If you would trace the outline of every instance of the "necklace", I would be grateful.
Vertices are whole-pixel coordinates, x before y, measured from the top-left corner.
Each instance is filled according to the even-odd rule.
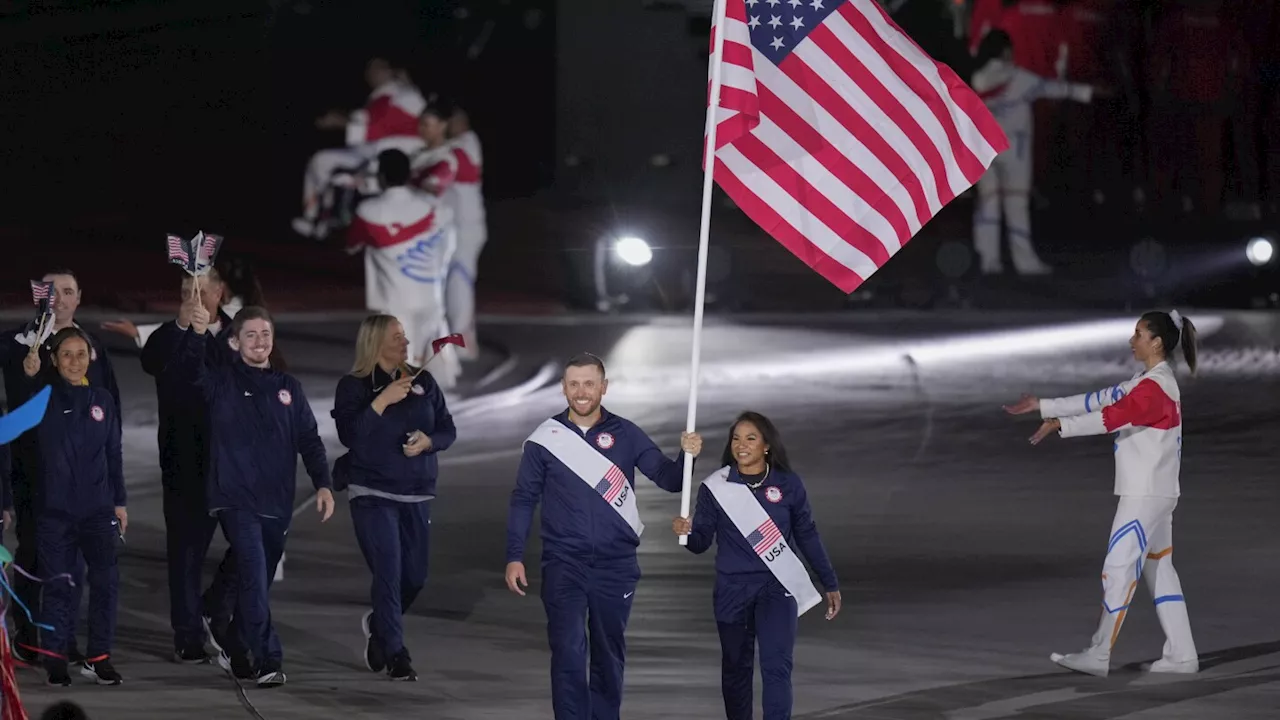
[[[753,490],[758,488],[762,485],[769,475],[771,468],[767,463],[766,466],[766,471],[764,475],[758,482],[754,483],[746,483],[749,488]]]

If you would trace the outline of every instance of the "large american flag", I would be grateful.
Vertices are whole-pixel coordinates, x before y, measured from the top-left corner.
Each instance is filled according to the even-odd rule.
[[[900,30],[874,0],[723,0],[726,4],[721,101],[715,117],[717,125],[715,180],[745,213],[803,261],[847,294],[878,270],[945,205],[974,184],[1009,142],[979,97],[947,67],[934,61]]]
[[[626,476],[616,465],[612,465],[602,480],[596,486],[596,490],[607,502],[611,503],[619,496],[627,482]]]
[[[745,538],[752,546],[757,555],[763,555],[783,536],[772,518],[767,518],[767,520]]]

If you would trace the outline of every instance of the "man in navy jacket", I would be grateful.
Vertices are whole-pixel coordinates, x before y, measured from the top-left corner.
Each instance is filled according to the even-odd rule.
[[[233,553],[237,589],[236,608],[227,639],[246,645],[253,665],[235,648],[225,648],[218,659],[225,668],[266,688],[281,685],[286,679],[282,670],[283,650],[271,622],[268,592],[274,569],[284,550],[296,489],[296,467],[299,454],[317,492],[317,508],[326,522],[334,508],[328,461],[312,410],[296,378],[270,368],[270,356],[274,340],[274,326],[265,308],[246,307],[233,319],[230,346],[240,355],[228,365],[211,366],[206,345],[210,313],[202,306],[193,302],[191,331],[185,337],[175,365],[204,396],[209,411],[212,474],[207,489],[208,509],[216,515]],[[214,615],[227,614],[223,609],[209,609]]]
[[[183,304],[176,320],[162,324],[149,336],[140,356],[144,371],[155,378],[159,414],[158,441],[162,480],[171,625],[174,633],[175,659],[180,662],[198,663],[206,661],[202,580],[203,564],[218,523],[206,505],[209,425],[205,400],[172,365],[191,324],[192,303],[185,301],[195,294],[195,280],[187,275],[182,284]],[[207,330],[207,360],[212,368],[227,365],[237,357],[228,345],[232,319],[220,310],[223,284],[213,269],[199,284],[199,303],[215,319]],[[210,607],[232,607],[234,587],[222,582],[209,588]],[[211,618],[211,626],[225,628],[231,618]],[[223,566],[230,570],[232,561],[229,550]],[[219,573],[219,578],[228,578],[230,573]]]
[[[120,409],[119,389],[111,361],[101,340],[77,324],[75,318],[82,296],[78,280],[72,270],[58,269],[42,275],[42,281],[55,284],[51,305],[54,316],[52,331],[39,348],[40,361],[46,365],[51,364],[50,344],[53,334],[67,327],[78,327],[90,341],[90,362],[86,376],[91,387],[105,389]],[[11,484],[13,496],[16,545],[14,556],[16,563],[36,576],[40,576],[36,553],[34,505],[35,484],[40,476],[40,458],[34,430],[26,432],[12,443],[11,462]],[[8,408],[20,407],[40,388],[31,388],[24,380],[23,362],[31,348],[17,339],[39,327],[24,325],[3,334],[0,338]],[[38,645],[37,630],[23,612],[15,614],[14,655],[28,664],[36,663]],[[13,591],[34,613],[40,606],[40,585],[19,574],[13,578]],[[75,633],[70,631],[67,655],[75,662],[84,658],[76,648]],[[72,574],[77,583],[83,579],[84,559],[78,558]],[[70,615],[74,626],[79,604],[77,599]]]
[[[553,706],[556,719],[611,720],[620,717],[625,659],[625,630],[640,574],[636,553],[642,528],[635,505],[634,472],[637,467],[660,488],[675,493],[682,489],[684,456],[680,462],[670,461],[635,424],[602,408],[601,400],[608,387],[603,362],[587,353],[569,360],[561,384],[569,406],[565,412],[545,422],[526,443],[510,505],[508,524],[506,583],[511,591],[524,596],[520,586],[528,586],[523,556],[535,506],[542,502],[543,582],[542,597],[548,620]],[[695,458],[701,448],[701,437],[687,432],[680,443],[684,452]],[[589,628],[590,682],[587,677]]]

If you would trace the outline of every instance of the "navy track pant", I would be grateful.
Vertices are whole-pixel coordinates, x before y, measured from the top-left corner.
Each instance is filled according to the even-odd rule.
[[[217,514],[219,523],[230,546],[230,551],[215,580],[215,587],[224,584],[236,588],[234,613],[226,613],[224,608],[210,608],[210,612],[220,615],[233,615],[227,637],[233,642],[242,642],[257,668],[279,669],[283,658],[282,646],[272,624],[269,603],[269,589],[274,577],[275,569],[282,555],[291,518],[272,518],[237,509],[222,509]],[[225,648],[233,657],[238,648]]]
[[[166,553],[170,607],[170,620],[174,635],[174,647],[178,650],[202,647],[204,640],[203,617],[205,610],[202,600],[204,562],[219,521],[208,513],[203,489],[186,493],[176,492],[166,485],[163,492],[163,510],[166,534]]]
[[[370,496],[360,496],[350,501],[350,510],[357,541],[372,574],[371,597],[372,610],[371,629],[374,640],[381,644],[387,658],[392,658],[404,649],[402,616],[410,608],[425,584],[429,566],[429,540],[431,501],[408,503]]]
[[[620,563],[605,565],[585,565],[571,560],[549,559],[543,562],[541,594],[548,620],[548,636],[551,653],[551,676],[553,709],[556,720],[618,720],[622,701],[626,649],[625,632],[640,575],[638,562],[632,557]]]
[[[751,720],[753,703],[754,656],[758,640],[763,691],[763,720],[787,720],[791,719],[793,653],[797,632],[797,603],[778,582],[768,581],[754,596],[747,599],[730,618],[718,613],[717,622],[722,652],[722,690],[727,720]],[[718,595],[729,588],[722,588],[723,581],[718,581],[716,591]],[[735,588],[724,594],[739,595],[740,588]]]
[[[37,563],[46,578],[76,571],[80,556],[84,559],[89,589],[88,643],[85,655],[90,661],[110,655],[115,633],[119,578],[116,545],[119,541],[118,524],[113,512],[106,509],[87,518],[77,519],[50,513],[40,516],[36,522]],[[79,597],[83,589],[80,585],[73,586],[63,578],[45,583],[41,608],[42,623],[54,629],[44,631],[43,644],[47,654],[63,656],[73,639],[75,615],[79,606]]]

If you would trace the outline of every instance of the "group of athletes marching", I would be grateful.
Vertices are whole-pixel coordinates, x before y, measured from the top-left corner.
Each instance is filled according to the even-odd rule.
[[[452,388],[461,372],[461,362],[476,358],[475,287],[479,257],[488,237],[482,190],[483,150],[464,109],[434,94],[425,98],[404,69],[383,58],[373,58],[366,67],[365,78],[372,92],[363,108],[349,113],[334,111],[316,120],[318,128],[345,129],[345,147],[318,150],[308,163],[304,177],[303,214],[293,222],[296,232],[321,239],[345,224],[346,251],[364,254],[367,309],[396,315],[411,330],[410,359],[421,364],[426,358],[425,340],[458,332],[465,339],[462,346],[448,348],[432,369],[442,387]],[[356,202],[348,225],[344,219],[343,203]]]
[[[268,592],[290,528],[299,455],[316,491],[316,509],[326,521],[335,512],[334,490],[347,491],[355,536],[373,577],[369,609],[360,620],[368,669],[398,681],[417,679],[401,620],[425,585],[430,551],[431,502],[437,493],[438,455],[455,443],[457,432],[438,381],[411,359],[409,329],[392,314],[371,314],[359,328],[352,370],[337,383],[333,414],[344,453],[331,468],[310,404],[275,349],[273,319],[262,306],[244,304],[217,269],[200,279],[183,278],[178,316],[156,327],[110,326],[139,340],[144,370],[155,378],[160,410],[159,444],[175,661],[197,664],[214,657],[226,671],[265,688],[285,683],[283,646],[273,628]],[[15,610],[17,657],[45,669],[49,684],[69,685],[74,672],[102,685],[119,685],[123,678],[112,662],[118,583],[117,556],[130,522],[123,473],[119,392],[102,342],[74,321],[81,291],[72,272],[58,271],[44,277],[55,287],[54,320],[41,338],[22,327],[8,336],[3,367],[10,405],[15,406],[46,385],[53,389],[44,423],[14,442],[7,510],[17,520],[18,597],[33,616]],[[525,442],[507,520],[506,585],[522,597],[530,582],[522,560],[536,505],[542,504],[542,598],[551,653],[551,696],[557,718],[618,718],[623,696],[626,628],[640,577],[636,553],[643,530],[635,497],[635,469],[669,493],[681,490],[683,467],[702,452],[701,436],[685,432],[675,461],[667,457],[639,427],[602,406],[609,382],[600,358],[584,353],[567,362],[561,383],[568,407],[539,426]],[[754,653],[759,649],[766,719],[790,718],[792,659],[799,616],[821,604],[831,620],[842,608],[837,576],[820,539],[807,493],[773,422],[749,411],[733,421],[720,460],[707,469],[692,517],[675,517],[672,528],[695,554],[717,546],[714,615],[722,647],[722,686],[727,718],[751,718]],[[1116,494],[1121,496],[1104,566],[1102,620],[1086,650],[1052,659],[1073,670],[1102,676],[1141,577],[1147,577],[1168,642],[1151,672],[1196,673],[1198,664],[1182,590],[1172,563],[1172,516],[1179,493],[1182,408],[1171,353],[1179,345],[1195,370],[1195,327],[1175,313],[1151,312],[1139,319],[1129,345],[1144,369],[1128,382],[1091,394],[1048,401],[1027,397],[1006,409],[1013,414],[1039,412],[1045,421],[1032,440],[1116,432]],[[220,530],[230,546],[207,587],[201,570],[214,532]],[[83,578],[89,586],[88,642],[82,654],[74,635]],[[819,579],[821,591],[812,584],[805,560]]]

